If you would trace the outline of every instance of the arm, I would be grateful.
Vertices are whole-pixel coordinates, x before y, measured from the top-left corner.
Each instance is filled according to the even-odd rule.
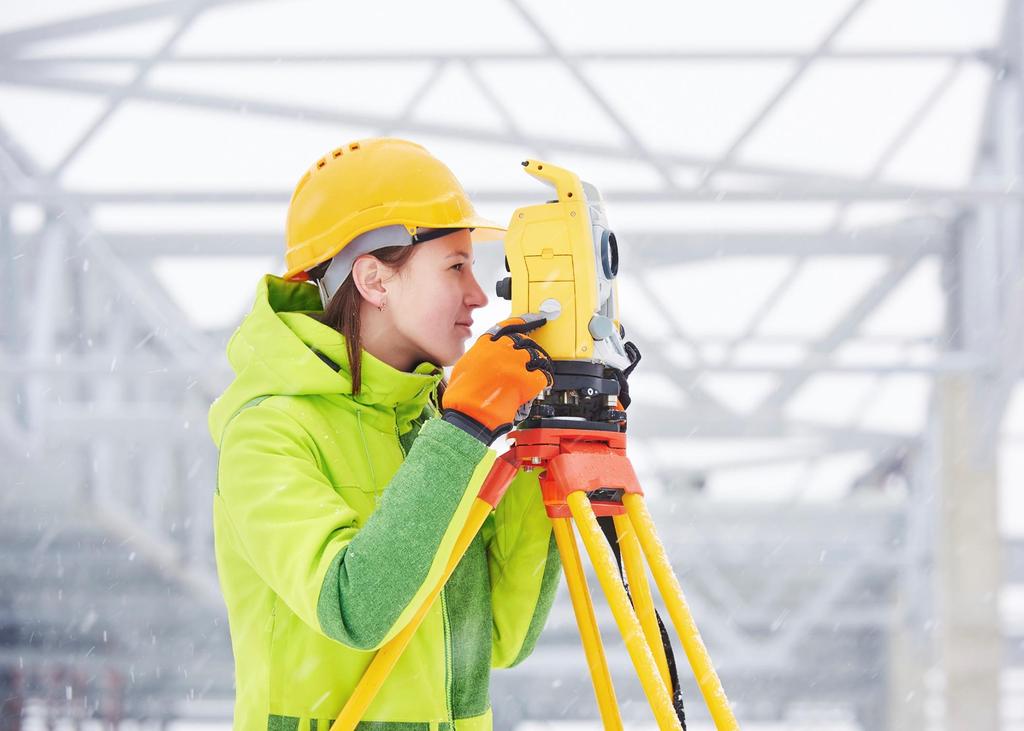
[[[492,665],[497,668],[515,666],[530,654],[547,619],[558,586],[561,565],[550,522],[543,504],[537,473],[521,471],[515,477],[495,510],[483,528],[492,588],[493,628]]]
[[[314,629],[339,642],[364,651],[378,648],[400,631],[441,576],[453,544],[496,454],[486,446],[452,425],[435,418],[425,423],[409,454],[385,490],[374,513],[359,527],[357,516],[318,468],[318,452],[311,438],[293,418],[268,403],[240,412],[227,428],[222,446],[217,500],[250,565],[296,615]]]

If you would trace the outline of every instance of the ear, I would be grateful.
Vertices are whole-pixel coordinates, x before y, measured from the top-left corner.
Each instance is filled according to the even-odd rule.
[[[392,274],[392,269],[373,256],[368,254],[356,259],[353,265],[352,276],[355,284],[362,297],[373,306],[378,307],[386,299],[388,292],[386,282]]]

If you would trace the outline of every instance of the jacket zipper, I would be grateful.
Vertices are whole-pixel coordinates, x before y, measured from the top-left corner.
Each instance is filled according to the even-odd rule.
[[[372,458],[370,456],[361,419],[362,409],[356,408],[357,425],[359,430],[364,452],[370,471],[373,482],[373,487],[374,501],[376,505],[376,493],[378,489]]]
[[[407,454],[401,441],[401,437],[399,431],[397,411],[395,413],[394,427],[394,431],[399,448],[403,456],[403,460],[407,455]]]
[[[449,731],[455,731],[453,712],[453,674],[451,626],[446,597],[446,588],[442,588],[440,596],[443,619],[445,660],[445,684],[446,706],[449,724]]]

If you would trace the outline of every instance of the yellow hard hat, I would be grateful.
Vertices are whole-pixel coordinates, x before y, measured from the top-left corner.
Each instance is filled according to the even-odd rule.
[[[498,239],[506,228],[477,215],[466,193],[449,168],[418,144],[398,138],[372,138],[353,142],[335,149],[320,159],[302,176],[292,196],[287,216],[286,237],[286,279],[301,279],[308,270],[336,255],[357,236],[381,227],[402,225],[412,238],[419,229],[473,229],[473,242]]]

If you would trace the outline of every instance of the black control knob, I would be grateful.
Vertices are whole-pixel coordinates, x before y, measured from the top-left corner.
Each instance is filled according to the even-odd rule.
[[[512,300],[512,281],[511,277],[506,277],[496,282],[495,290],[498,297],[508,300]]]

